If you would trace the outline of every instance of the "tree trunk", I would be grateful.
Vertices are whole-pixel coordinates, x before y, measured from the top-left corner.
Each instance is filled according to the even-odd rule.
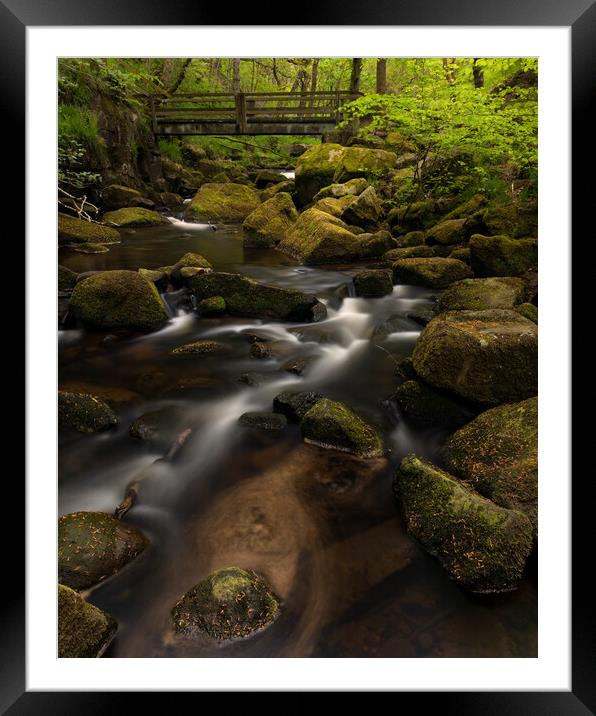
[[[314,106],[315,100],[315,95],[317,88],[318,74],[318,70],[319,58],[314,58],[313,60],[311,78],[311,84],[310,88],[311,96],[311,107]]]
[[[381,59],[377,59],[376,72],[376,94],[387,94],[387,58]]]
[[[455,81],[455,68],[454,66],[455,62],[455,58],[443,58],[442,61],[445,77],[446,80],[449,85],[453,85]]]
[[[241,60],[238,58],[234,58],[233,61],[232,91],[235,93],[240,93],[241,90],[240,85],[240,64]]]
[[[353,58],[352,63],[352,68],[350,82],[350,94],[356,94],[359,92],[362,67],[363,62],[362,58]]]
[[[179,70],[177,75],[174,79],[171,84],[168,88],[169,94],[174,94],[177,90],[184,79],[186,74],[187,69],[192,62],[192,58],[186,58],[183,63]]]
[[[482,68],[477,63],[479,58],[474,58],[472,67],[474,86],[476,89],[484,87],[484,72]]]

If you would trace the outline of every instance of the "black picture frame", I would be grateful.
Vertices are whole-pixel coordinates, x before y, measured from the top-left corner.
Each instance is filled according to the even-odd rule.
[[[594,76],[596,68],[596,5],[593,0],[566,0],[560,3],[543,0],[501,0],[494,2],[471,0],[396,0],[392,3],[377,1],[363,5],[353,0],[338,5],[327,0],[320,0],[315,4],[297,9],[293,22],[253,22],[260,12],[253,6],[233,7],[234,25],[276,24],[378,26],[396,25],[439,26],[563,26],[571,28],[572,48],[573,215],[575,227],[587,215],[594,183],[581,178],[590,176],[592,139],[593,115],[588,111],[594,94]],[[572,690],[568,692],[399,692],[392,695],[400,709],[413,699],[417,707],[439,708],[443,713],[472,714],[553,715],[578,716],[596,712],[595,614],[593,594],[590,585],[593,559],[581,553],[581,545],[592,545],[593,523],[586,514],[593,502],[593,478],[589,472],[573,485],[572,536],[575,547],[572,557]],[[3,137],[22,138],[25,147],[25,97],[26,27],[35,26],[138,25],[197,25],[204,26],[229,25],[230,8],[207,7],[189,0],[168,0],[167,4],[149,0],[0,0],[0,91],[2,98]],[[2,591],[0,654],[0,710],[12,716],[28,714],[93,714],[118,713],[139,707],[139,693],[117,692],[33,692],[25,690],[25,627],[24,554],[14,546],[15,529],[6,518],[2,523],[4,539],[15,555],[15,565],[4,565],[5,587]],[[4,497],[12,515],[19,515],[18,505],[25,502],[23,486],[5,474]],[[17,200],[14,190],[19,184],[19,159],[10,167],[11,201]],[[152,707],[164,704],[168,693],[151,693]],[[196,694],[176,693],[177,698],[192,698]]]

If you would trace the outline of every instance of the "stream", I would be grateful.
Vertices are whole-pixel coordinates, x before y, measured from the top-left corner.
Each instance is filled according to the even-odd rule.
[[[115,616],[120,628],[104,657],[535,657],[537,653],[537,582],[534,557],[517,592],[491,596],[470,596],[450,581],[444,569],[405,533],[391,490],[392,477],[402,457],[412,452],[440,464],[440,449],[446,432],[410,427],[385,401],[397,386],[396,358],[410,355],[422,327],[405,314],[433,305],[433,292],[412,286],[395,286],[392,295],[375,299],[353,298],[351,276],[362,267],[310,268],[273,250],[244,249],[240,227],[210,227],[171,219],[168,226],[122,231],[122,241],[103,254],[87,255],[60,248],[60,263],[75,271],[151,268],[173,264],[189,250],[204,255],[217,270],[242,273],[257,280],[314,294],[327,304],[328,318],[316,324],[291,324],[233,317],[202,318],[178,312],[162,330],[142,336],[68,330],[59,331],[60,387],[92,392],[114,399],[120,422],[116,430],[91,436],[61,436],[59,459],[59,514],[80,510],[114,511],[132,477],[167,451],[168,440],[151,444],[128,436],[128,424],[145,412],[168,408],[173,436],[186,427],[193,431],[174,461],[160,464],[141,485],[138,501],[124,519],[150,537],[151,547],[124,569],[92,590],[88,600]],[[209,639],[176,637],[170,627],[170,610],[179,597],[213,570],[232,565],[251,569],[263,576],[283,602],[282,615],[270,628],[247,639],[219,645]],[[259,431],[238,425],[238,417],[246,411],[270,411],[273,398],[282,391],[314,390],[347,404],[384,432],[389,458],[367,460],[303,443],[296,423],[281,431]],[[226,345],[226,355],[170,355],[171,348],[201,339],[214,339]],[[250,357],[250,334],[254,332],[272,343],[274,355],[264,360]],[[288,366],[303,359],[306,367],[300,376],[288,371]],[[390,333],[375,329],[395,316]]]

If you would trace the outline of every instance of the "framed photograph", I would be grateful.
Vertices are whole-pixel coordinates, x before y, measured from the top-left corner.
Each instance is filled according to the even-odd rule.
[[[532,1],[479,7],[407,2],[394,9],[345,7],[336,24],[330,3],[318,3],[293,26],[254,25],[241,9],[237,25],[221,24],[223,13],[173,1],[165,7],[1,1],[5,135],[26,140],[27,396],[26,538],[10,577],[25,575],[25,589],[7,589],[3,617],[1,709],[8,714],[123,711],[140,692],[390,691],[459,713],[594,713],[594,619],[581,545],[589,543],[586,480],[571,486],[571,221],[590,205],[585,181],[571,183],[571,129],[574,173],[587,172],[596,13],[589,0],[547,9]],[[11,512],[24,491],[12,483]]]

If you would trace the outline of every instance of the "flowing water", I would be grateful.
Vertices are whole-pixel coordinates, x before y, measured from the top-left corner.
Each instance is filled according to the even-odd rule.
[[[247,656],[376,657],[529,657],[537,655],[536,561],[532,561],[518,591],[504,595],[482,597],[465,594],[404,530],[391,493],[392,476],[401,458],[411,452],[439,462],[444,432],[411,428],[384,401],[397,385],[396,358],[410,355],[421,327],[405,314],[432,304],[434,296],[424,289],[398,285],[387,298],[353,298],[351,278],[357,267],[306,268],[273,250],[243,250],[240,229],[192,224],[173,219],[168,226],[123,232],[123,241],[105,254],[87,255],[61,250],[60,262],[76,271],[165,266],[191,250],[202,254],[219,270],[244,273],[258,280],[315,294],[328,305],[328,319],[316,324],[292,324],[225,317],[206,319],[176,310],[169,324],[159,332],[136,336],[68,330],[59,332],[60,386],[103,393],[116,404],[121,423],[115,431],[94,436],[61,436],[59,475],[59,514],[77,510],[114,511],[133,476],[143,472],[138,501],[124,519],[145,531],[152,544],[139,558],[91,592],[89,600],[114,615],[120,628],[105,657]],[[282,616],[268,629],[248,639],[223,645],[173,635],[168,614],[179,597],[213,570],[231,565],[252,569],[266,578],[283,602]],[[312,390],[346,402],[383,431],[389,451],[387,459],[366,460],[302,443],[296,424],[281,432],[262,432],[240,426],[237,418],[246,411],[271,410],[272,399],[282,390]],[[142,413],[167,408],[170,423],[162,440],[149,444],[129,437],[128,424]],[[171,356],[171,348],[197,339],[215,339],[228,347],[225,356]],[[174,460],[152,465],[179,432],[188,428],[193,432]],[[261,360],[250,357],[250,334],[254,332],[271,342],[274,356]],[[287,371],[288,365],[303,358],[306,368],[300,376]],[[374,330],[391,317],[392,332]],[[251,385],[238,379],[252,373]]]

